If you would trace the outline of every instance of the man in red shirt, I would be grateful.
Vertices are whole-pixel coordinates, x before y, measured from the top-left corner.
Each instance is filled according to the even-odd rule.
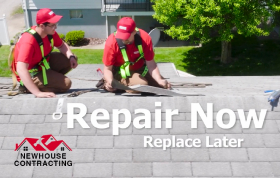
[[[21,85],[20,86],[20,90],[24,90],[24,92],[30,92],[37,97],[55,97],[55,93],[62,93],[68,91],[71,86],[71,80],[64,75],[72,69],[77,67],[78,63],[75,55],[71,51],[68,45],[62,41],[56,31],[58,23],[62,16],[57,15],[50,9],[45,8],[39,10],[37,13],[36,20],[37,26],[32,26],[27,32],[23,33],[16,45],[14,53],[14,58],[12,66],[13,71]],[[60,52],[52,52],[53,47],[58,48]]]
[[[139,84],[144,85],[148,85],[170,89],[170,85],[167,80],[163,79],[156,64],[154,60],[154,53],[151,38],[144,30],[136,28],[134,20],[128,17],[123,17],[117,24],[117,32],[110,35],[106,41],[103,58],[104,68],[104,78],[105,82],[104,87],[107,91],[113,92],[117,89],[112,88],[111,84],[113,80],[113,78],[119,81],[126,86],[130,86]]]

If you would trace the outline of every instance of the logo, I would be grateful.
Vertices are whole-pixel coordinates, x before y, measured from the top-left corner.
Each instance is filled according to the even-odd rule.
[[[51,15],[55,12],[51,11],[47,14]]]
[[[14,152],[15,151],[20,151],[19,158],[14,163],[15,166],[72,166],[72,162],[71,160],[67,160],[67,152],[72,151],[72,149],[62,140],[56,140],[54,136],[50,135],[44,135],[40,138],[25,138],[20,144],[16,143]]]
[[[119,26],[119,29],[126,30],[127,30],[127,27],[121,26]]]

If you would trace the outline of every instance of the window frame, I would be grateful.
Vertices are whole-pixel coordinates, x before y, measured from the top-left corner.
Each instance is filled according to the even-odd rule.
[[[69,11],[69,15],[70,19],[83,19],[84,18],[83,11],[82,9],[70,9]],[[82,17],[78,17],[78,15],[76,14],[81,13],[80,16]],[[71,13],[75,13],[75,18],[74,16],[72,17],[73,14]]]

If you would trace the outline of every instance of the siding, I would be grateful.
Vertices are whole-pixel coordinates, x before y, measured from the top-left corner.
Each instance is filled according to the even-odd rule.
[[[55,9],[54,12],[55,13],[64,17],[59,21],[59,23],[58,27],[56,31],[59,33],[61,33],[65,34],[70,31],[75,30],[81,30],[85,31],[85,37],[101,38],[105,39],[107,37],[106,34],[106,17],[102,16],[101,15],[100,10],[94,9],[82,9],[83,14],[83,18],[79,19],[71,19],[69,10],[61,9]],[[38,10],[29,10],[30,14],[29,13],[30,20],[31,25],[36,25],[36,15]]]
[[[27,0],[27,9],[39,9],[43,8],[58,9],[101,9],[102,5],[102,0]],[[23,9],[25,9],[25,0],[22,0],[23,4]]]
[[[146,31],[146,32],[150,32],[151,28],[151,27],[155,27],[160,26],[158,22],[151,16],[134,16],[134,19],[137,27],[142,29]],[[108,26],[109,34],[114,33],[112,32],[116,31],[116,25],[119,19],[119,17],[117,16],[108,16]]]
[[[117,3],[144,3],[147,1],[145,0],[135,0],[137,1],[133,0],[117,0]],[[110,3],[116,3],[116,0],[107,0],[108,5]]]

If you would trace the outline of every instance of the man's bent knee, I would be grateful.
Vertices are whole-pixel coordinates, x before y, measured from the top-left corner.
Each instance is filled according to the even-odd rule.
[[[66,86],[62,87],[62,92],[66,92],[71,88],[72,82],[69,78],[66,77],[65,80],[65,85]]]
[[[130,79],[129,78],[130,82],[129,80],[129,86],[136,85],[148,85],[148,81],[140,74],[138,73],[134,73]]]

